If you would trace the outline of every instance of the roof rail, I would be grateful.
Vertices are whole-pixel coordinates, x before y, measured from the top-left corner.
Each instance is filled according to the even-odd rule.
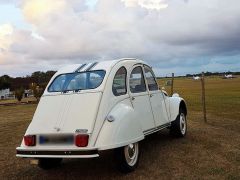
[[[122,58],[119,60],[138,60],[135,58]]]

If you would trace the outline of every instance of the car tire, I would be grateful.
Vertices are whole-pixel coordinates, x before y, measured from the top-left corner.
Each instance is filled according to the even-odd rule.
[[[115,151],[115,157],[117,165],[117,169],[118,168],[120,172],[125,173],[129,173],[133,171],[137,168],[139,160],[140,154],[139,144],[140,143],[136,142],[120,148],[117,148]]]
[[[42,169],[46,170],[54,168],[60,166],[62,161],[62,158],[40,158],[39,161],[38,166]]]
[[[171,123],[170,130],[170,134],[176,137],[185,137],[187,132],[187,122],[186,115],[185,111],[181,108],[180,107],[179,114],[176,119],[176,120]]]

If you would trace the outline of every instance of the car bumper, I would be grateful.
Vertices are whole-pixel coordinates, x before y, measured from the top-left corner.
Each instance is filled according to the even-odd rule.
[[[17,157],[30,158],[90,158],[99,157],[98,150],[61,150],[36,150],[30,149],[32,150],[26,149],[17,149],[16,155]]]

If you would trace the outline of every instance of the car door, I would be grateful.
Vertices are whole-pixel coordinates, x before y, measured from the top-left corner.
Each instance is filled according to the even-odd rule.
[[[155,127],[155,124],[152,111],[151,106],[149,99],[149,96],[145,82],[141,64],[136,66],[134,66],[131,72],[129,80],[130,96],[131,100],[135,113],[136,117],[139,121],[141,125],[143,131],[145,131]]]
[[[144,65],[144,73],[149,94],[150,102],[152,108],[154,120],[155,120],[156,127],[163,126],[169,123],[169,118],[167,112],[164,96],[163,97],[162,91],[159,90],[158,85],[155,78],[154,74],[150,67],[146,65]]]

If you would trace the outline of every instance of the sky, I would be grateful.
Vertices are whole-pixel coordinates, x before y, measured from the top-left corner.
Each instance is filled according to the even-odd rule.
[[[0,0],[0,76],[6,74],[14,77],[29,75],[35,71],[39,71],[56,70],[68,64],[77,64],[95,61],[109,60],[127,57],[142,59],[152,66],[157,76],[164,76],[169,75],[173,72],[177,75],[184,75],[188,73],[198,73],[204,71],[220,72],[231,71],[240,71],[240,0],[234,0],[145,0],[34,0]]]

